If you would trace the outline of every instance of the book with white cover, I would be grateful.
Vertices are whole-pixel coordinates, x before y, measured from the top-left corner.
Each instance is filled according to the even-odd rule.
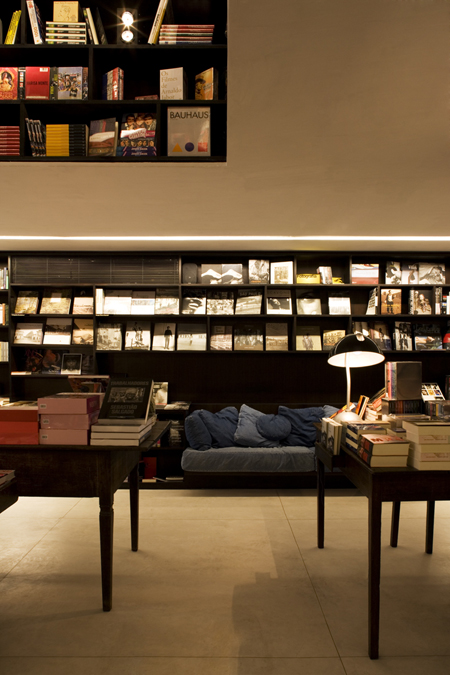
[[[152,350],[167,351],[173,351],[175,347],[176,323],[165,323],[156,323],[154,329],[152,346]]]
[[[14,344],[29,344],[33,345],[42,344],[43,330],[43,323],[22,323],[17,325],[15,332],[14,340]]]
[[[177,350],[198,351],[206,350],[207,336],[206,324],[189,324],[179,323],[177,331]]]
[[[131,314],[131,291],[127,290],[113,290],[111,291],[105,291],[104,304],[104,314],[115,315],[122,315]]]
[[[174,156],[178,157],[189,156],[210,156],[211,152],[210,143],[210,106],[192,107],[169,107],[167,112],[168,116],[167,145],[168,156]]]
[[[329,309],[329,315],[351,315],[351,308],[350,297],[343,297],[339,296],[335,297],[331,295],[328,299]]]
[[[125,350],[150,350],[150,322],[146,321],[137,321],[127,322],[126,326],[125,341]]]
[[[122,349],[122,324],[118,323],[111,324],[107,323],[103,323],[98,325],[97,332],[97,342],[96,349],[106,351],[110,350],[119,351]]]
[[[183,67],[160,70],[160,100],[182,100],[187,98],[187,77]]]
[[[270,262],[270,284],[293,284],[293,261],[287,261],[283,262]]]
[[[93,304],[94,302],[93,297],[83,296],[78,296],[74,298],[72,313],[75,314],[93,314]]]
[[[70,345],[72,334],[72,320],[63,318],[59,319],[47,319],[43,339],[43,344],[59,344]]]
[[[288,290],[283,290],[271,289],[267,291],[267,314],[292,314],[292,309],[291,292]]]
[[[167,314],[167,315],[179,313],[179,300],[178,291],[171,289],[157,289],[156,293],[155,306],[155,314]]]
[[[131,315],[153,315],[155,312],[155,291],[145,290],[147,291],[133,291],[131,299]]]

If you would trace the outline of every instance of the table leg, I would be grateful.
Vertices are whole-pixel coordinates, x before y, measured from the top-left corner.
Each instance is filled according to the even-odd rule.
[[[434,519],[435,513],[435,501],[428,501],[427,504],[426,527],[426,554],[432,554],[433,550]]]
[[[369,497],[369,601],[368,605],[369,655],[371,659],[377,659],[379,650],[379,627],[380,605],[380,567],[381,545],[381,511],[382,503],[380,497],[373,489]]]
[[[391,531],[390,547],[397,547],[398,541],[399,523],[401,502],[392,502]]]
[[[318,548],[324,548],[324,499],[325,487],[324,483],[325,479],[325,468],[323,463],[318,458],[317,463],[317,530]]]
[[[112,607],[112,580],[113,558],[113,525],[114,521],[113,502],[113,493],[108,496],[100,497],[100,513],[99,517],[100,529],[101,567],[102,589],[103,611],[110,611]]]
[[[130,507],[131,531],[131,543],[132,551],[138,551],[138,538],[139,516],[139,484],[138,467],[137,463],[128,476],[129,487]]]

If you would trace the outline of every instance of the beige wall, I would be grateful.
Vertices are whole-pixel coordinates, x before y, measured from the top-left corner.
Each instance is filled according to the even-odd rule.
[[[228,163],[212,165],[134,164],[0,163],[3,192],[0,234],[95,235],[213,234],[270,235],[361,234],[449,235],[450,191],[449,96],[450,10],[448,0],[276,0],[229,0],[228,137]],[[135,244],[135,248],[194,248],[198,245],[171,244]],[[97,248],[100,244],[57,243],[51,248]],[[274,248],[314,248],[313,244],[270,244]],[[7,248],[46,248],[50,245],[24,242]],[[253,242],[237,248],[256,248]],[[108,248],[122,248],[123,244],[110,244]],[[339,245],[316,244],[325,249]]]

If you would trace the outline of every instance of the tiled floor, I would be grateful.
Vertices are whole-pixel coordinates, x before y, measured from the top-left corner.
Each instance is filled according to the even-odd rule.
[[[10,675],[339,675],[448,675],[450,668],[450,503],[437,503],[434,555],[424,554],[425,503],[403,504],[398,549],[389,549],[390,505],[383,509],[380,660],[371,662],[367,656],[367,500],[351,490],[327,494],[325,550],[316,548],[316,499],[313,491],[266,491],[141,491],[140,549],[136,554],[130,551],[128,492],[118,491],[115,502],[114,576],[113,610],[108,614],[101,611],[98,516],[98,500],[23,498],[0,516],[0,672]]]

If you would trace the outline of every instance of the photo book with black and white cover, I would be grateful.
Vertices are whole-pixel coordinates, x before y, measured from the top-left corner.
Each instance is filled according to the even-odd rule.
[[[270,284],[293,284],[293,261],[286,261],[282,262],[270,262]]]
[[[156,289],[155,310],[155,315],[170,315],[179,314],[179,298],[178,291],[170,289]]]
[[[207,315],[234,315],[234,296],[233,291],[208,291],[207,296],[206,305]]]
[[[321,302],[320,298],[316,297],[309,293],[307,293],[297,298],[297,314],[302,315],[318,315],[322,314],[321,306]]]
[[[431,314],[433,305],[433,289],[409,289],[409,314],[415,315],[422,314]]]
[[[74,318],[73,322],[72,335],[72,344],[87,345],[94,345],[94,338],[93,319],[78,318]]]
[[[280,322],[268,322],[266,325],[266,351],[288,351],[288,324]]]
[[[323,330],[323,350],[331,350],[334,346],[336,344],[346,335],[346,331],[342,329],[338,329],[334,330]]]
[[[401,289],[390,288],[384,289],[384,287],[381,291],[381,304],[380,308],[381,314],[402,314],[402,293]]]
[[[131,300],[131,315],[155,315],[155,291],[146,290],[144,291],[132,291]]]
[[[82,354],[72,353],[66,353],[62,355],[61,375],[77,375],[81,374],[82,358]]]
[[[445,283],[445,264],[440,264],[420,262],[419,265],[419,284],[444,285]]]
[[[152,397],[153,384],[153,380],[140,380],[131,378],[127,378],[122,380],[116,379],[110,379],[107,390],[101,407],[97,424],[101,425],[106,424],[113,420],[123,420],[123,424],[134,424],[138,425],[145,424],[148,419]]]
[[[261,314],[262,297],[262,293],[257,291],[245,290],[238,290],[238,296],[236,299],[235,314]]]
[[[402,283],[401,266],[400,262],[390,260],[386,262],[385,277],[385,283],[391,285],[398,285]]]
[[[122,350],[122,323],[102,323],[97,326],[96,343],[96,349],[100,351],[118,351]]]
[[[263,351],[264,348],[263,331],[262,327],[254,325],[241,325],[234,328],[234,351]]]
[[[392,344],[389,331],[388,326],[385,322],[373,322],[370,326],[370,337],[377,345],[381,350],[392,350]]]
[[[156,409],[159,408],[164,408],[168,403],[168,392],[169,382],[154,382],[153,389],[152,402],[151,407]]]
[[[72,300],[72,293],[71,289],[44,289],[40,310],[40,314],[69,314]]]
[[[70,345],[72,336],[72,319],[66,318],[55,319],[47,319],[44,332],[43,340],[43,344],[55,344]]]
[[[413,328],[414,344],[414,348],[419,351],[428,350],[442,350],[443,346],[441,330],[440,326],[437,324],[414,324]]]
[[[322,351],[321,331],[319,326],[307,325],[303,325],[301,326],[297,326],[296,343],[296,350],[301,351]]]
[[[267,314],[292,314],[292,308],[291,291],[286,289],[269,289],[267,292]]]
[[[21,344],[38,345],[42,344],[43,334],[43,323],[39,323],[21,323],[16,326],[14,338],[14,344]]]
[[[151,334],[150,321],[143,321],[136,319],[138,320],[127,322],[125,336],[125,350],[150,350]]]
[[[269,260],[261,259],[250,259],[248,265],[249,283],[262,284],[268,284],[270,280],[270,264]]]
[[[162,323],[156,323],[154,327],[152,346],[152,350],[165,351],[173,351],[175,348],[176,324],[164,322]]]
[[[190,324],[186,323],[179,323],[177,327],[177,351],[202,351],[206,350],[207,344],[207,329],[206,324],[194,323]]]
[[[401,351],[410,351],[413,349],[412,332],[412,326],[410,322],[396,321],[394,327],[394,349]]]
[[[351,304],[349,296],[340,296],[329,296],[328,300],[329,310],[330,315],[351,315]]]
[[[233,285],[243,284],[243,264],[222,264],[222,271],[221,282],[222,284]]]
[[[14,310],[13,314],[36,314],[38,310],[39,300],[39,295],[38,291],[32,290],[21,290],[18,294],[16,301]]]
[[[419,263],[411,263],[401,262],[401,284],[419,284],[419,276],[418,271]]]
[[[200,274],[200,283],[205,284],[214,284],[214,285],[222,283],[222,264],[202,264]]]
[[[233,327],[230,325],[214,325],[211,327],[210,344],[210,349],[217,351],[231,351],[233,348]]]
[[[94,300],[92,296],[76,296],[74,297],[72,313],[82,315],[92,315],[94,306]]]
[[[104,297],[104,314],[113,315],[124,315],[131,314],[131,290],[106,290]]]
[[[202,289],[197,290],[190,290],[186,292],[182,299],[181,312],[183,314],[199,314],[203,315],[206,314],[206,290]]]

